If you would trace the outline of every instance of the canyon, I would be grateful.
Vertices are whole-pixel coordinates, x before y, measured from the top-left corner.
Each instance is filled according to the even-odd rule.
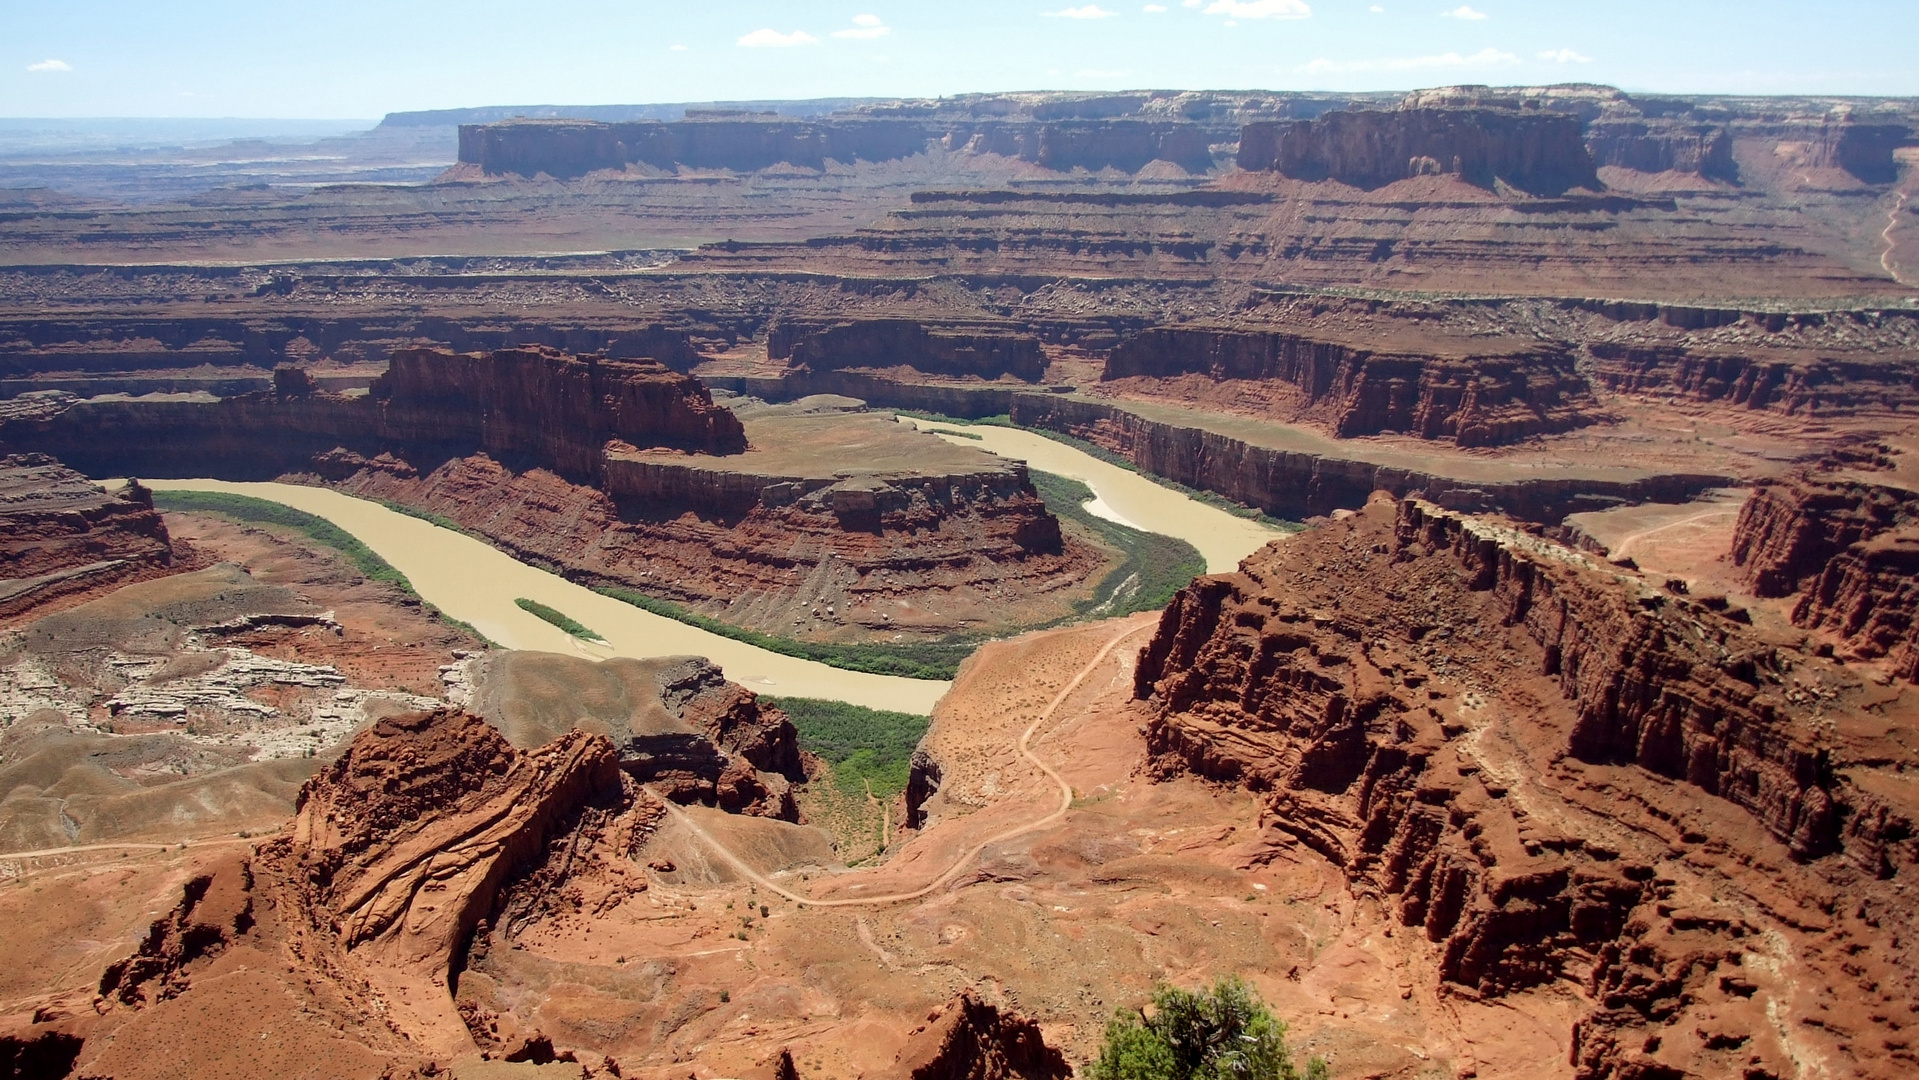
[[[134,1077],[312,1071],[344,1076],[1061,1077],[1085,1072],[1116,1009],[1239,973],[1334,1076],[1698,1080],[1900,1076],[1910,1071],[1919,657],[1919,296],[1910,281],[1919,108],[1913,99],[1658,95],[1571,84],[1357,93],[1147,91],[396,113],[371,134],[324,145],[376,171],[397,146],[438,147],[436,171],[387,185],[273,184],[117,199],[137,177],[17,197],[0,226],[0,915],[26,930],[0,945],[0,1060],[28,1075]],[[369,499],[568,580],[548,652],[499,648],[437,610],[348,526],[175,500],[179,480]],[[995,432],[1072,449],[1261,531],[1150,611],[1114,606],[1139,555],[1089,526],[1116,509],[1006,452]],[[595,618],[620,597],[798,656],[967,656],[929,716],[828,711],[731,659],[671,655]]]

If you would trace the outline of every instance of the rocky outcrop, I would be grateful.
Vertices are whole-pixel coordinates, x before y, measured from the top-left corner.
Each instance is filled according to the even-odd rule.
[[[1407,689],[1400,664],[1431,625],[1412,609],[1439,597],[1517,631],[1528,654],[1513,659],[1555,679],[1574,712],[1566,749],[1583,760],[1632,763],[1742,805],[1803,858],[1837,850],[1840,820],[1831,770],[1820,749],[1795,730],[1785,707],[1777,659],[1767,647],[1743,638],[1735,621],[1697,604],[1647,593],[1549,543],[1415,500],[1403,500],[1385,539],[1391,504],[1377,500],[1364,511],[1366,535],[1380,538],[1366,560],[1392,576],[1337,616],[1318,616],[1271,594],[1272,575],[1298,559],[1270,548],[1247,561],[1240,574],[1203,579],[1174,600],[1136,672],[1137,693],[1157,703],[1150,741],[1157,753],[1206,774],[1283,792],[1355,793],[1362,775],[1436,752],[1378,754],[1368,733],[1395,730],[1394,744],[1446,733],[1420,719],[1429,711]],[[1344,866],[1368,864],[1365,839],[1316,831],[1314,842]],[[1263,754],[1235,744],[1243,738],[1273,743]],[[1407,599],[1415,582],[1425,597],[1418,603]],[[1373,803],[1363,803],[1353,821],[1364,821]]]
[[[1064,1080],[1074,1074],[1061,1052],[1047,1045],[1036,1022],[988,1003],[971,993],[963,993],[928,1016],[927,1023],[911,1032],[909,1043],[885,1075],[893,1080]]]
[[[734,414],[715,405],[699,380],[670,371],[657,362],[572,356],[542,349],[513,349],[473,355],[417,348],[394,353],[387,371],[374,383],[370,396],[379,406],[380,436],[387,441],[477,449],[502,457],[527,457],[570,476],[597,476],[604,443],[616,439],[644,447],[664,447],[696,454],[732,454],[746,450],[745,431]]]
[[[1825,565],[1792,611],[1795,625],[1830,630],[1844,642],[1849,655],[1868,659],[1887,658],[1899,677],[1919,683],[1919,525],[1881,534],[1851,545]]]
[[[1888,660],[1900,677],[1919,682],[1919,559],[1919,492],[1817,471],[1758,486],[1741,510],[1730,555],[1760,597],[1801,596],[1790,613],[1794,625],[1831,632],[1851,657]]]
[[[1811,473],[1802,473],[1783,480],[1760,484],[1742,507],[1729,556],[1743,570],[1756,595],[1777,598],[1797,592],[1823,571],[1827,563],[1851,546],[1919,521],[1919,495],[1904,489]]]
[[[1386,352],[1315,340],[1284,332],[1179,327],[1149,329],[1121,342],[1107,357],[1102,380],[1161,379],[1199,373],[1217,382],[1240,380],[1284,383],[1297,392],[1297,405],[1282,421],[1317,420],[1340,438],[1395,432],[1472,447],[1503,444],[1596,422],[1603,414],[1584,379],[1575,371],[1571,354],[1541,350],[1481,355],[1436,356]]]
[[[494,933],[554,904],[614,904],[649,887],[631,854],[651,835],[665,811],[621,771],[613,744],[603,736],[575,730],[544,746],[519,751],[484,721],[454,708],[378,719],[301,789],[297,815],[277,837],[244,854],[221,855],[188,881],[176,909],[154,922],[132,955],[109,966],[102,978],[80,1067],[99,1075],[143,1074],[142,1055],[183,1053],[169,1043],[186,1027],[265,1024],[272,1054],[313,1039],[333,1070],[349,1075],[444,1075],[443,1061],[476,1051],[453,996],[477,930]],[[247,989],[235,995],[225,988],[237,980]]]
[[[195,876],[184,885],[180,902],[170,913],[153,923],[134,954],[107,966],[99,985],[100,995],[134,1007],[177,996],[191,987],[185,972],[189,964],[218,954],[255,924],[252,870],[242,861],[229,861],[218,866],[213,873]]]
[[[19,1080],[61,1080],[69,1075],[84,1045],[84,1039],[55,1025],[35,1023],[23,1030],[0,1034],[0,1073]]]
[[[599,170],[619,170],[635,164],[665,171],[679,168],[754,171],[782,164],[820,170],[827,162],[888,161],[924,152],[931,134],[924,125],[908,121],[861,119],[802,121],[776,117],[712,118],[667,122],[645,120],[611,123],[577,120],[515,120],[501,123],[459,126],[459,162],[478,166],[487,175],[511,174],[571,179]]]
[[[1828,685],[1749,631],[1728,607],[1670,595],[1524,532],[1416,502],[1380,499],[1354,517],[1254,554],[1237,573],[1200,579],[1173,601],[1135,669],[1153,765],[1161,774],[1192,773],[1257,792],[1272,827],[1334,861],[1360,891],[1384,897],[1396,920],[1438,943],[1438,977],[1477,995],[1516,994],[1559,978],[1583,981],[1595,1007],[1573,1031],[1573,1062],[1581,1079],[1723,1074],[1719,1053],[1736,1047],[1742,1067],[1786,1075],[1791,1048],[1761,1034],[1767,1013],[1799,992],[1798,978],[1774,981],[1746,959],[1761,935],[1800,932],[1790,918],[1755,913],[1819,901],[1842,881],[1876,905],[1891,896],[1858,884],[1855,867],[1903,876],[1911,862],[1879,863],[1873,844],[1856,841],[1848,821],[1899,816],[1865,780],[1894,744],[1850,745],[1803,720],[1815,708],[1845,732],[1855,714],[1799,688]],[[1704,843],[1754,868],[1738,885],[1771,904],[1711,906],[1724,877],[1699,892],[1669,845]],[[1885,970],[1850,976],[1809,940],[1799,955],[1834,972],[1847,993],[1874,994]],[[1897,1055],[1876,1048],[1868,1075],[1894,1075]],[[1775,842],[1803,863],[1797,868],[1765,862]],[[1733,817],[1764,829],[1740,833]]]
[[[476,926],[493,912],[505,884],[537,863],[550,837],[573,826],[588,807],[620,811],[633,805],[636,795],[624,783],[614,748],[605,738],[575,731],[538,750],[520,752],[480,719],[455,711],[445,710],[381,719],[354,740],[347,753],[306,784],[289,834],[262,854],[280,873],[301,884],[304,903],[334,929],[346,950],[362,952],[380,965],[414,973],[437,985],[450,986],[463,963],[466,944]]]
[[[486,661],[474,695],[481,712],[519,748],[542,746],[574,729],[603,734],[613,742],[622,770],[675,802],[714,805],[734,813],[798,822],[795,786],[806,780],[795,729],[784,712],[761,701],[753,692],[725,680],[719,668],[703,658],[616,659],[600,662],[554,654],[519,651],[495,655]]]
[[[1076,168],[1096,172],[1110,168],[1132,173],[1157,160],[1173,163],[1192,173],[1207,173],[1214,164],[1207,131],[1196,124],[1132,119],[1037,121],[1033,122],[988,120],[950,125],[940,139],[947,150],[973,154],[994,154],[1030,162],[1051,170],[1070,171]]]
[[[320,393],[309,380],[285,380],[273,390],[218,400],[113,400],[76,402],[55,415],[0,423],[0,445],[51,451],[94,475],[215,476],[230,479],[265,479],[290,471],[333,471],[387,454],[422,459],[429,466],[479,449],[531,461],[589,481],[599,476],[604,443],[614,440],[704,454],[739,453],[747,446],[743,428],[731,413],[715,405],[700,382],[651,360],[614,360],[529,348],[471,355],[422,348],[398,352],[367,395]]]
[[[112,495],[53,458],[39,453],[0,457],[0,616],[15,614],[59,596],[162,571],[173,564],[173,549],[165,524],[153,506],[151,492],[134,482]]]
[[[1764,121],[1735,125],[1736,133],[1771,143],[1775,154],[1802,168],[1839,170],[1866,184],[1890,184],[1898,179],[1899,165],[1894,152],[1913,141],[1914,130],[1905,123],[1856,122],[1849,119],[1815,118],[1768,123]]]
[[[767,350],[769,359],[784,360],[791,369],[819,372],[853,368],[892,368],[904,366],[931,375],[992,380],[1007,376],[1034,383],[1043,376],[1046,361],[1036,336],[1012,327],[930,327],[918,321],[902,319],[873,319],[848,322],[786,317],[774,323],[769,331]]]
[[[645,120],[605,123],[583,120],[542,119],[460,126],[459,162],[476,166],[486,175],[544,175],[569,180],[591,172],[639,166],[657,170],[718,169],[747,172],[783,165],[822,170],[827,163],[884,162],[924,153],[932,141],[954,152],[1003,155],[1056,171],[1117,169],[1131,173],[1158,159],[1201,174],[1213,166],[1209,135],[1202,126],[1171,120],[1123,118],[1081,119],[969,119],[949,121],[851,116],[806,121],[768,116],[709,116],[671,122]]]
[[[220,395],[268,388],[260,372],[318,357],[341,362],[382,362],[396,349],[433,345],[459,353],[534,346],[619,359],[655,359],[677,371],[688,371],[703,360],[682,331],[643,319],[581,319],[564,323],[491,312],[484,318],[465,318],[417,309],[376,315],[336,313],[314,315],[279,310],[250,315],[143,316],[122,310],[92,316],[62,315],[9,320],[0,325],[0,377],[89,393],[181,392],[199,387]],[[308,269],[303,274],[284,270],[274,280],[291,295],[311,289],[323,293],[353,280]],[[418,285],[441,286],[460,283],[461,273],[413,278]],[[233,287],[224,272],[210,269],[206,285]],[[157,372],[171,372],[165,378],[139,377]]]
[[[1368,190],[1420,175],[1450,175],[1491,190],[1499,180],[1534,195],[1556,195],[1573,188],[1599,189],[1600,185],[1577,118],[1558,114],[1487,109],[1405,108],[1393,111],[1334,111],[1310,120],[1253,123],[1243,128],[1238,155],[1240,169],[1272,172],[1303,181],[1331,180]]]

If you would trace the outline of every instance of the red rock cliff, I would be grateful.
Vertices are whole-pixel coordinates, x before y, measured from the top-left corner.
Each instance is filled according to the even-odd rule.
[[[1760,485],[1742,508],[1730,554],[1759,596],[1801,595],[1791,614],[1794,625],[1832,632],[1849,655],[1862,659],[1888,659],[1901,677],[1919,682],[1919,492],[1830,473],[1812,472]]]
[[[47,455],[30,454],[0,457],[0,615],[13,614],[62,594],[163,569],[174,561],[171,541],[161,516],[153,508],[151,492],[136,483],[112,495]]]
[[[1720,895],[1727,879],[1696,880],[1674,851],[1700,843],[1754,868],[1737,886],[1779,911],[1816,909],[1842,881],[1876,920],[1899,904],[1871,879],[1912,873],[1914,800],[1887,802],[1876,775],[1880,753],[1911,758],[1861,713],[1819,704],[1835,683],[1783,656],[1722,608],[1671,596],[1525,533],[1420,504],[1377,500],[1353,518],[1256,552],[1237,573],[1199,579],[1172,602],[1135,670],[1154,766],[1163,774],[1189,772],[1252,789],[1268,805],[1270,825],[1337,863],[1360,891],[1385,896],[1396,919],[1436,942],[1438,977],[1479,994],[1513,994],[1558,979],[1581,987],[1591,1008],[1572,1033],[1574,1066],[1582,1080],[1636,1076],[1733,1076],[1789,1067],[1791,1046],[1763,1034],[1764,1015],[1803,993],[1803,975],[1771,982],[1744,959],[1759,933],[1798,934],[1801,930]],[[1795,947],[1835,978],[1833,994],[1873,996],[1898,960],[1866,970],[1809,939]],[[1896,1076],[1899,1056],[1881,1047],[1861,1057],[1863,1075]],[[1810,709],[1829,719],[1828,735],[1803,719]]]
[[[387,370],[374,384],[370,395],[380,406],[381,433],[386,439],[421,444],[444,443],[478,448],[497,455],[532,456],[543,464],[573,476],[598,476],[602,445],[615,438],[643,447],[659,446],[705,454],[739,453],[747,446],[743,427],[732,413],[715,405],[699,380],[673,372],[657,362],[568,355],[545,349],[515,349],[462,355],[432,348],[396,351]]]
[[[368,396],[354,397],[318,392],[304,379],[283,380],[272,392],[249,393],[216,401],[81,401],[50,417],[21,419],[0,425],[0,444],[55,453],[93,475],[214,476],[229,479],[265,479],[290,471],[338,471],[315,458],[339,448],[350,458],[370,459],[387,452],[428,466],[478,450],[531,461],[579,479],[599,477],[603,447],[610,440],[705,454],[734,454],[746,449],[745,431],[731,412],[716,406],[700,381],[652,361],[575,356],[544,348],[519,348],[477,354],[412,348],[397,353]]]

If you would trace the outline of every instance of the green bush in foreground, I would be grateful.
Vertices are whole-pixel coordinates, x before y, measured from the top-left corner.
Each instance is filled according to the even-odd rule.
[[[1324,1060],[1315,1057],[1300,1070],[1285,1039],[1285,1027],[1241,979],[1234,977],[1220,979],[1211,990],[1186,991],[1163,983],[1153,991],[1151,1016],[1120,1010],[1108,1024],[1100,1056],[1088,1066],[1086,1075],[1093,1080],[1325,1080],[1328,1074]]]
[[[604,638],[558,610],[528,598],[516,598],[514,602],[520,608],[551,624],[572,636],[592,641],[605,642]]]
[[[801,748],[818,755],[833,766],[836,785],[848,795],[863,796],[869,785],[873,795],[884,803],[906,787],[912,752],[929,726],[928,716],[867,708],[838,701],[785,697],[764,697],[760,700],[786,712],[798,733]]]

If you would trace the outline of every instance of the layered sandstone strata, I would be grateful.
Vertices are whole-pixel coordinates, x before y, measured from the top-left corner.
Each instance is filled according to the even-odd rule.
[[[1170,162],[1194,174],[1211,170],[1213,157],[1207,132],[1196,124],[1134,119],[1035,121],[1031,122],[989,120],[949,125],[939,140],[946,149],[973,154],[995,154],[1030,162],[1054,171],[1117,169],[1131,174],[1156,161]]]
[[[1777,357],[1718,350],[1708,351],[1673,345],[1640,345],[1597,342],[1587,347],[1592,361],[1585,367],[1594,383],[1616,393],[1678,398],[1742,409],[1800,416],[1892,415],[1919,405],[1919,362],[1902,357],[1866,358],[1801,353]]]
[[[827,162],[886,161],[925,152],[930,132],[913,122],[865,119],[806,121],[768,117],[714,118],[667,122],[649,120],[609,123],[581,120],[522,120],[460,127],[459,161],[479,167],[486,174],[546,175],[560,179],[576,178],[596,170],[619,170],[633,164],[666,170],[679,168],[753,171],[783,164],[819,169]]]
[[[531,461],[584,480],[598,477],[603,445],[613,439],[707,455],[743,452],[745,433],[731,413],[715,405],[700,382],[651,360],[616,360],[531,348],[470,355],[426,348],[397,352],[389,369],[364,395],[323,393],[297,368],[276,379],[275,390],[225,398],[77,401],[52,416],[23,418],[0,424],[0,444],[51,451],[92,475],[127,474],[263,479],[289,471],[338,471],[341,462],[395,455],[429,464],[479,450]]]
[[[699,380],[670,371],[655,361],[572,356],[542,349],[503,350],[482,354],[458,354],[432,349],[396,351],[385,374],[374,383],[369,397],[380,406],[380,435],[387,440],[478,449],[497,456],[528,457],[570,476],[595,476],[600,468],[601,449],[609,440],[707,455],[740,453],[746,449],[745,433],[734,414],[715,405]]]
[[[521,908],[588,897],[611,905],[648,888],[629,856],[653,832],[663,811],[621,772],[615,748],[605,737],[574,731],[543,747],[518,751],[485,722],[452,709],[385,718],[359,734],[345,753],[301,788],[298,815],[277,838],[244,855],[228,855],[188,882],[179,906],[155,922],[133,954],[105,969],[98,1006],[76,1028],[87,1040],[80,1067],[114,1075],[152,1075],[153,1060],[189,1060],[216,1071],[235,1064],[224,1040],[184,1050],[173,1039],[245,1029],[263,1069],[290,1068],[304,1054],[323,1053],[334,1075],[433,1075],[449,1057],[475,1054],[474,1041],[452,999],[475,932]],[[252,1037],[251,1024],[273,1027],[273,1037]],[[237,978],[250,988],[238,995],[222,989]]]
[[[765,410],[749,432],[735,411],[715,405],[700,381],[649,361],[617,361],[527,349],[473,354],[403,350],[366,395],[324,393],[295,368],[281,371],[275,391],[221,400],[92,400],[0,424],[0,443],[67,452],[86,471],[256,480],[291,475],[440,513],[520,554],[579,578],[684,602],[766,632],[803,636],[944,635],[965,626],[1007,625],[1061,616],[1102,556],[1064,536],[1019,465],[909,431],[884,416],[843,412],[845,406]]]
[[[1583,143],[1580,121],[1571,116],[1490,109],[1404,108],[1388,112],[1366,110],[1329,112],[1315,119],[1248,124],[1241,133],[1238,166],[1249,171],[1272,171],[1291,178],[1310,181],[1331,180],[1368,190],[1421,175],[1452,175],[1488,190],[1499,180],[1534,194],[1558,194],[1574,187],[1600,188],[1591,156]]]
[[[636,589],[763,632],[811,638],[940,636],[968,626],[1001,626],[1058,617],[1102,560],[1097,552],[1064,536],[1020,465],[911,432],[881,414],[814,414],[804,402],[745,418],[753,450],[723,459],[608,445],[602,487],[575,484],[546,469],[518,469],[485,455],[456,459],[425,475],[371,461],[339,483],[352,493],[406,503],[450,518],[516,553],[590,583]]]
[[[1528,987],[1562,980],[1580,987],[1588,1012],[1572,1033],[1578,1077],[1787,1075],[1801,1036],[1768,1033],[1768,1011],[1844,1009],[1828,999],[1874,1001],[1913,989],[1891,956],[1867,970],[1794,916],[1753,913],[1816,910],[1836,888],[1850,889],[1873,927],[1899,906],[1873,879],[1908,877],[1918,864],[1910,827],[1919,806],[1884,770],[1911,753],[1841,689],[1858,683],[1754,635],[1733,608],[1671,595],[1523,532],[1412,501],[1377,500],[1353,518],[1249,557],[1239,573],[1201,579],[1173,601],[1136,668],[1136,695],[1147,703],[1149,745],[1159,770],[1195,773],[1259,792],[1275,826],[1328,857],[1359,887],[1388,897],[1400,921],[1436,942],[1438,977],[1480,995],[1524,995]],[[1896,1076],[1910,1055],[1862,1027],[1838,1035],[1859,1075]],[[1812,982],[1763,974],[1763,934],[1790,934],[1798,961],[1824,973]],[[1731,886],[1753,901],[1721,897],[1727,877],[1700,878],[1694,866],[1719,865],[1681,850],[1700,843],[1751,868]]]
[[[775,322],[768,331],[767,356],[796,370],[829,371],[851,368],[884,369],[907,367],[928,375],[992,380],[1007,376],[1034,383],[1042,377],[1046,362],[1037,336],[1016,326],[931,326],[909,319],[826,320],[788,317]]]
[[[1340,439],[1395,431],[1467,447],[1503,444],[1600,420],[1601,409],[1568,353],[1522,350],[1476,355],[1421,355],[1360,348],[1279,331],[1182,327],[1148,329],[1120,343],[1108,355],[1101,380],[1151,394],[1156,381],[1201,374],[1214,382],[1279,383],[1287,389],[1272,402],[1272,418],[1291,422],[1318,421]]]
[[[1741,510],[1730,555],[1760,597],[1800,596],[1790,615],[1795,625],[1831,632],[1849,655],[1867,659],[1887,659],[1902,678],[1919,682],[1919,492],[1834,471],[1804,473],[1758,487]]]
[[[58,596],[163,570],[174,562],[171,539],[147,489],[134,482],[112,495],[51,457],[40,453],[0,457],[0,615],[11,615]]]

